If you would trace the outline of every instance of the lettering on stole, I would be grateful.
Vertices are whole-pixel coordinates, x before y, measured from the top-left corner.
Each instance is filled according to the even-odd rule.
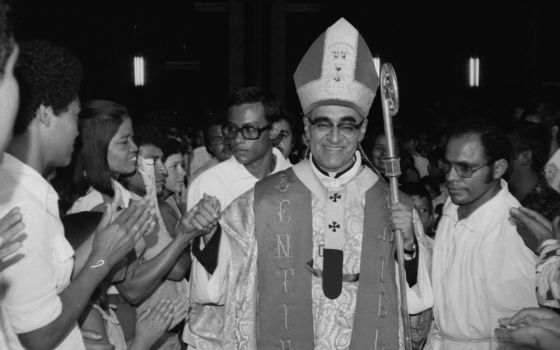
[[[276,234],[277,244],[277,253],[276,257],[279,259],[289,259],[293,258],[291,247],[291,234],[287,233],[282,234]],[[291,211],[291,201],[288,199],[282,199],[278,201],[278,224],[289,224],[292,222]],[[279,268],[276,272],[281,278],[282,289],[284,294],[289,294],[288,283],[290,278],[294,276],[295,272],[294,268]],[[280,192],[286,192],[289,187],[288,177],[281,173],[279,183],[275,188]],[[284,328],[288,330],[288,304],[282,304],[284,315]],[[287,339],[280,339],[282,350],[291,350],[291,340]]]
[[[295,270],[292,268],[280,268],[276,270],[277,274],[281,276],[282,280],[283,291],[286,295],[287,294],[289,293],[288,288],[288,282],[290,278],[290,277],[294,276]]]
[[[279,181],[277,185],[274,187],[280,192],[286,192],[288,189],[290,185],[288,181],[288,176],[285,174],[280,174],[279,177]]]
[[[290,234],[284,233],[286,234],[276,234],[277,242],[277,258],[282,259],[289,258],[287,259],[294,257],[292,256],[291,245],[291,234]]]
[[[287,224],[291,223],[292,218],[290,208],[291,210],[291,201],[287,199],[283,199],[283,200],[278,201],[279,205],[278,210],[278,223],[281,224]]]

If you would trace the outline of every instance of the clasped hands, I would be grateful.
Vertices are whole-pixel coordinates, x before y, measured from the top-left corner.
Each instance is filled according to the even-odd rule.
[[[202,235],[206,235],[210,236],[214,232],[221,214],[221,207],[218,198],[204,194],[203,198],[181,218],[181,223],[182,229],[179,231],[190,240]]]

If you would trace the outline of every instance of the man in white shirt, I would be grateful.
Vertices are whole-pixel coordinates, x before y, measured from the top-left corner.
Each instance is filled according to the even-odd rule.
[[[13,259],[12,264],[2,271],[0,282],[5,288],[0,308],[1,323],[5,326],[0,333],[0,349],[63,349],[74,350],[85,349],[77,322],[95,288],[111,270],[133,247],[142,234],[153,228],[152,217],[147,206],[134,205],[106,228],[99,227],[85,268],[70,282],[74,251],[66,240],[58,209],[58,195],[45,178],[52,170],[69,165],[75,139],[78,135],[77,122],[80,105],[77,95],[81,79],[81,64],[68,50],[43,42],[32,42],[22,46],[16,74],[21,89],[22,103],[15,122],[14,137],[0,167],[0,217],[16,205],[20,208],[27,237],[22,243],[21,249]],[[110,217],[106,214],[102,221],[106,227]]]
[[[536,256],[524,244],[515,227],[508,221],[510,208],[519,206],[519,202],[508,192],[507,183],[501,179],[507,169],[511,153],[511,147],[504,133],[498,128],[482,124],[472,123],[458,128],[451,133],[446,149],[444,167],[449,194],[437,232],[433,251],[432,274],[432,284],[434,295],[434,323],[427,342],[426,349],[495,349],[498,345],[492,338],[494,328],[498,326],[498,318],[511,317],[521,308],[537,306],[535,291],[535,272]]]
[[[278,122],[279,110],[275,103],[261,88],[249,87],[238,91],[231,97],[227,115],[227,120],[222,129],[223,136],[229,140],[233,157],[216,165],[199,175],[189,186],[187,204],[189,211],[205,194],[217,197],[222,209],[226,208],[233,200],[253,187],[255,183],[272,173],[287,169],[290,165],[278,149],[273,148],[273,140],[279,135],[280,129]],[[223,306],[196,304],[191,311],[189,321],[185,328],[183,339],[192,347],[201,348],[208,342],[213,343],[220,342],[223,323]],[[212,289],[213,284],[216,283],[197,259],[193,259],[190,284],[202,283]],[[222,235],[214,235],[206,248],[222,243],[221,253],[229,249],[227,242]],[[193,251],[197,255],[200,243],[194,242]],[[215,293],[220,293],[222,288],[216,287]],[[200,296],[199,301],[212,298]]]

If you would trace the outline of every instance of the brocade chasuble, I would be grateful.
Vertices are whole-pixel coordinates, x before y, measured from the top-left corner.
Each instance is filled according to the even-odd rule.
[[[394,243],[391,230],[386,218],[387,183],[377,180],[376,175],[367,168],[361,169],[358,174],[334,193],[327,190],[314,175],[308,162],[302,162],[292,168],[273,175],[261,181],[251,190],[234,201],[220,220],[222,231],[232,244],[232,255],[229,264],[225,297],[225,319],[223,337],[223,349],[386,349],[399,349],[398,292],[395,278]],[[338,229],[344,242],[342,271],[345,276],[358,276],[357,280],[343,280],[341,293],[336,299],[329,299],[323,294],[322,277],[316,273],[323,270],[323,250],[325,242],[325,231],[329,229]],[[330,200],[341,201],[341,223],[333,222],[326,209]],[[307,264],[312,260],[312,268]]]

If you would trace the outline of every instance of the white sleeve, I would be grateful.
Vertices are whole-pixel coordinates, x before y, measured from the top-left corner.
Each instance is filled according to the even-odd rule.
[[[550,307],[560,308],[560,241],[556,239],[549,239],[542,243],[539,252],[539,262],[536,269],[537,273],[536,277],[537,281],[537,293],[539,304]]]
[[[416,210],[413,210],[413,220],[415,235],[418,242],[417,248],[418,260],[417,283],[411,288],[407,283],[407,296],[408,314],[417,314],[433,307],[433,292],[431,284],[429,271],[431,264],[431,254],[425,243],[426,237],[424,233],[420,218],[418,216]],[[398,265],[396,270],[397,278],[397,284],[398,282]]]
[[[489,307],[490,329],[497,327],[497,319],[501,317],[511,317],[522,308],[538,306],[535,289],[536,279],[536,257],[532,251],[526,247],[513,225],[507,222],[496,228],[500,232],[483,241],[481,248],[480,246],[482,260],[480,268],[486,286],[485,297]]]
[[[191,268],[191,297],[193,301],[202,304],[223,304],[223,299],[225,284],[227,277],[229,263],[231,255],[231,244],[227,235],[222,233],[220,238],[220,242],[218,256],[218,262],[214,272],[211,276],[197,259],[193,256]]]
[[[194,255],[192,255],[191,272],[191,277],[190,281],[191,287],[191,299],[196,302],[202,304],[223,304],[222,300],[224,293],[224,286],[227,275],[227,270],[228,264],[231,254],[231,246],[229,240],[226,235],[222,233],[220,239],[217,267],[212,275],[207,272],[205,268],[197,259]],[[187,209],[189,212],[203,197],[204,193],[203,188],[205,184],[203,176],[198,176],[188,188]],[[200,244],[200,249],[203,250],[204,244],[201,239]]]
[[[61,236],[53,236],[54,233],[48,231],[54,229],[49,223],[49,214],[42,208],[30,200],[18,203],[25,227],[26,239],[22,241],[22,247],[13,256],[14,263],[2,271],[2,284],[6,286],[2,300],[2,307],[6,310],[9,321],[16,333],[26,333],[43,327],[54,321],[62,311],[62,303],[58,295],[55,259],[62,259],[71,261],[73,252],[67,241]]]

